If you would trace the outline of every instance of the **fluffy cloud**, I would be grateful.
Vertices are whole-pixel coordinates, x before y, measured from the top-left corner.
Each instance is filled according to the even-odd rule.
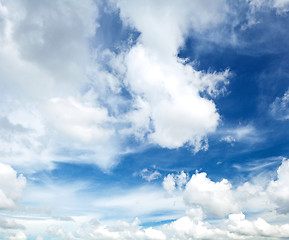
[[[227,181],[229,180],[224,179],[220,182],[214,182],[207,178],[206,173],[197,173],[192,176],[190,180],[187,184],[184,193],[184,199],[187,204],[194,206],[194,205],[203,207],[205,213],[209,216],[220,217],[224,217],[230,213],[238,211],[239,207],[234,197],[231,189],[232,185]]]
[[[116,1],[123,21],[141,33],[136,45],[129,50],[125,58],[127,70],[124,81],[134,99],[136,108],[133,112],[133,118],[129,115],[132,127],[125,131],[135,133],[138,137],[140,132],[146,130],[150,142],[166,148],[177,148],[188,144],[193,147],[196,152],[202,149],[207,149],[206,135],[215,131],[219,120],[219,116],[214,102],[200,96],[200,92],[205,92],[210,95],[215,95],[220,91],[220,87],[227,83],[229,72],[215,73],[208,73],[196,71],[192,66],[176,56],[190,29],[197,31],[203,31],[218,24],[224,20],[226,14],[223,10],[227,7],[225,1],[204,1],[200,2],[182,1],[178,2],[168,1],[164,4],[160,1],[148,1],[136,4],[132,1]],[[133,121],[136,119],[142,119],[142,121]],[[140,136],[145,137],[144,132]]]
[[[109,85],[113,85],[107,79],[113,75],[101,70],[95,58],[95,51],[90,52],[90,39],[95,36],[95,31],[98,26],[96,19],[98,15],[97,6],[95,2],[88,0],[80,4],[76,1],[65,1],[59,0],[55,4],[45,1],[40,3],[28,1],[2,2],[0,7],[1,21],[1,48],[0,52],[1,64],[0,82],[1,86],[0,147],[1,154],[0,161],[19,167],[26,171],[34,171],[53,167],[53,161],[69,161],[73,160],[93,163],[105,170],[116,164],[115,156],[117,151],[116,141],[112,139],[115,129],[109,125],[112,119],[109,115],[107,108],[98,103]],[[96,85],[101,89],[97,94],[93,90]],[[64,152],[70,152],[70,156],[65,155]],[[93,68],[95,73],[90,73]]]
[[[1,4],[1,12],[4,16],[1,43],[2,46],[0,54],[1,58],[1,84],[5,85],[10,94],[19,94],[22,90],[25,96],[42,98],[57,93],[69,92],[80,86],[79,84],[86,80],[83,69],[88,62],[89,58],[87,43],[87,38],[93,36],[96,26],[94,21],[97,15],[97,10],[94,3],[89,0],[80,5],[75,1],[66,2],[59,0],[56,4],[52,4],[48,1],[41,2],[21,1],[12,2],[6,1]],[[13,66],[13,72],[8,66]]]
[[[26,233],[21,232],[23,231],[18,231],[16,234],[8,237],[9,240],[26,240],[27,238],[25,234]]]
[[[282,98],[277,97],[273,103],[272,103],[270,107],[272,115],[277,119],[280,120],[285,120],[289,119],[289,90],[287,90],[284,94]]]
[[[139,3],[127,0],[122,0],[118,1],[115,1],[121,10],[120,14],[125,23],[134,27],[141,32],[141,37],[140,42],[157,52],[161,52],[165,56],[176,55],[179,48],[184,42],[184,37],[191,28],[197,31],[203,31],[218,24],[224,20],[227,8],[226,5],[226,1],[222,0],[217,2],[212,0],[200,1],[193,1],[184,0],[176,2],[171,0],[164,2],[159,0],[155,1],[150,0]]]
[[[119,221],[117,225],[113,227],[111,227],[103,225],[99,225],[95,227],[93,227],[91,232],[87,232],[80,230],[78,233],[81,238],[84,239],[98,240],[105,239],[119,239],[124,240],[129,239],[152,240],[165,240],[166,238],[165,234],[162,232],[158,230],[151,228],[142,229],[138,224],[139,224],[139,222],[137,218],[132,224],[126,223],[128,222]]]
[[[191,239],[191,238],[196,239],[225,239],[226,237],[226,232],[220,229],[214,227],[209,224],[209,223],[201,221],[196,221],[192,219],[189,217],[185,216],[173,222],[167,226],[166,231],[168,231],[173,237],[169,239],[176,239],[180,240]]]
[[[174,178],[172,174],[169,174],[169,175],[165,177],[163,183],[162,182],[164,189],[169,193],[167,194],[172,195],[174,190],[177,188],[175,186],[175,182]]]
[[[16,171],[8,165],[0,163],[0,180],[1,178],[0,185],[0,208],[3,209],[7,209],[15,207],[17,202],[21,197],[23,188],[26,186],[26,179],[22,174],[18,175]]]
[[[227,222],[228,226],[228,230],[238,234],[248,236],[248,238],[260,237],[281,238],[285,238],[289,236],[289,224],[279,225],[274,225],[267,223],[264,219],[260,218],[256,220],[252,221],[245,219],[245,215],[242,213],[238,214],[234,214],[230,215]]]
[[[147,221],[161,221],[168,218],[170,222],[153,228],[142,227],[138,219],[131,223],[120,221],[107,224],[102,223],[91,216],[71,216],[75,221],[64,221],[53,218],[40,218],[30,217],[17,219],[17,223],[9,220],[4,221],[7,226],[24,226],[30,235],[41,235],[47,228],[47,234],[62,239],[96,240],[101,239],[135,239],[139,240],[156,239],[176,240],[195,239],[278,239],[289,237],[288,226],[288,197],[286,183],[288,179],[288,172],[289,160],[284,159],[277,172],[277,177],[275,181],[268,177],[264,180],[260,176],[233,188],[231,184],[226,180],[215,182],[208,178],[205,173],[195,173],[188,182],[188,175],[183,172],[179,174],[170,174],[163,180],[170,184],[167,190],[171,189],[173,194],[168,197],[160,189],[154,188],[134,189],[125,194],[117,193],[109,198],[104,197],[95,201],[93,206],[89,206],[89,209],[100,209],[107,217],[113,208],[116,215],[113,219],[120,215],[127,218],[134,216],[139,216]],[[156,216],[156,213],[169,211],[169,215]],[[172,220],[172,210],[178,212]],[[182,199],[187,203],[185,207],[182,203]],[[125,214],[128,211],[130,215]]]
[[[77,138],[81,141],[97,137],[101,138],[107,133],[98,127],[91,128],[95,123],[96,112],[102,115],[100,108],[86,107],[63,100],[56,101],[55,99],[63,99],[79,94],[79,90],[89,81],[86,75],[86,68],[91,65],[88,40],[95,35],[97,12],[97,8],[94,2],[89,0],[80,4],[76,1],[65,2],[60,0],[53,4],[48,1],[41,2],[21,1],[10,2],[6,1],[1,3],[1,43],[0,57],[1,61],[1,106],[1,129],[0,133],[1,151],[1,161],[20,167],[27,171],[31,171],[52,167],[52,161],[58,158],[56,152],[64,151],[56,146],[64,146],[53,136],[53,132],[58,131],[63,135],[67,135],[68,128],[72,138]],[[68,126],[64,118],[64,114],[77,116],[84,116]],[[63,114],[58,117],[62,122],[47,124],[52,114],[58,114],[60,110]],[[100,167],[111,165],[106,160]],[[46,106],[50,104],[50,111],[44,111]],[[63,107],[69,107],[65,113]],[[78,150],[71,147],[72,152]],[[92,116],[92,121],[87,119]],[[66,148],[70,144],[64,144]],[[91,129],[91,133],[86,133]]]
[[[218,73],[196,71],[191,64],[177,57],[178,49],[183,45],[190,28],[200,32],[215,26],[223,21],[226,14],[222,10],[227,7],[225,1],[214,1],[198,2],[182,1],[178,4],[171,0],[165,4],[161,1],[152,1],[136,4],[132,1],[111,2],[120,9],[120,14],[124,23],[137,29],[141,34],[135,45],[127,45],[126,49],[117,54],[108,49],[100,50],[91,43],[98,25],[96,21],[98,14],[97,3],[87,0],[80,4],[76,1],[67,1],[58,0],[54,5],[47,1],[41,2],[19,1],[13,2],[5,1],[1,3],[0,12],[3,19],[0,26],[1,36],[0,64],[1,104],[0,139],[2,156],[0,160],[21,168],[26,171],[35,171],[45,168],[52,168],[54,161],[70,161],[94,163],[105,171],[117,164],[117,157],[127,136],[132,134],[142,142],[148,142],[167,148],[177,148],[189,144],[196,151],[208,148],[206,135],[215,131],[220,119],[215,103],[202,95],[213,97],[223,91],[230,75],[228,71]],[[121,94],[122,88],[130,94],[131,101]],[[168,14],[159,14],[162,8]]]
[[[269,196],[273,201],[273,202],[277,204],[277,212],[285,214],[289,213],[289,188],[288,184],[289,178],[289,160],[284,160],[281,166],[278,168],[277,173],[277,180],[272,180],[269,184],[267,190]]]
[[[152,133],[149,134],[148,139],[152,142],[168,148],[178,148],[189,142],[190,145],[194,146],[196,151],[202,149],[201,141],[207,133],[214,132],[218,124],[219,119],[219,115],[213,102],[199,96],[199,86],[202,82],[202,74],[197,72],[189,65],[184,65],[173,58],[170,60],[165,60],[157,55],[149,49],[142,45],[136,45],[129,53],[126,58],[128,69],[126,77],[127,84],[133,95],[139,95],[143,96],[142,100],[149,107],[149,111],[139,111],[139,118],[146,119],[151,119],[152,125]],[[222,74],[211,74],[211,79],[220,78],[225,81],[228,73]],[[140,127],[147,128],[147,122],[145,125]]]
[[[182,190],[184,186],[185,186],[189,179],[188,173],[187,175],[183,170],[181,173],[176,175],[174,174],[169,174],[165,177],[164,178],[162,185],[169,195],[173,195],[174,189],[175,191],[177,186],[178,190]]]

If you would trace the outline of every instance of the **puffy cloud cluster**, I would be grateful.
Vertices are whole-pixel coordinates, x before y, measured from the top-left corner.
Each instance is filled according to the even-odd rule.
[[[184,192],[184,199],[187,204],[192,205],[200,206],[204,209],[205,213],[209,216],[218,217],[224,217],[230,213],[238,211],[239,207],[237,203],[235,198],[233,197],[232,186],[228,181],[229,180],[224,179],[220,182],[216,182],[216,183],[212,181],[206,177],[206,173],[197,173],[192,176],[190,181],[187,183],[186,188]]]
[[[163,187],[172,193],[168,197],[159,189],[153,188],[134,190],[124,196],[113,196],[95,201],[95,207],[100,206],[103,212],[104,208],[113,209],[118,209],[117,215],[125,216],[124,212],[130,212],[131,216],[139,216],[144,217],[149,213],[152,218],[146,218],[146,221],[151,221],[169,219],[169,223],[161,224],[156,227],[142,227],[138,219],[131,223],[120,221],[107,224],[102,223],[91,216],[83,216],[39,218],[30,217],[19,219],[4,219],[0,220],[6,231],[15,231],[8,236],[13,237],[21,229],[31,236],[39,235],[39,239],[49,236],[61,239],[85,240],[112,239],[135,239],[139,240],[150,239],[182,240],[189,239],[280,239],[289,237],[288,226],[288,207],[289,199],[287,186],[289,171],[288,172],[289,160],[284,159],[277,171],[276,179],[262,179],[258,177],[234,187],[226,180],[215,182],[207,177],[205,173],[194,173],[189,180],[188,174],[182,172],[178,174],[170,174],[164,178]],[[172,219],[172,212],[162,218],[153,213],[176,210],[183,213]],[[181,205],[180,196],[186,204],[186,206]],[[118,210],[122,208],[123,212]]]
[[[240,214],[235,214],[229,215],[227,222],[229,230],[237,234],[247,236],[250,238],[258,237],[257,238],[261,237],[268,238],[266,237],[273,238],[271,237],[278,238],[287,238],[289,235],[289,224],[277,225],[270,224],[265,221],[264,219],[260,218],[256,220],[252,221],[245,219],[245,215],[242,213],[238,213]]]
[[[144,45],[139,44],[130,50],[126,59],[128,68],[125,80],[133,96],[137,95],[134,115],[138,115],[136,119],[150,119],[150,121],[144,121],[144,126],[139,126],[139,122],[137,123],[133,122],[134,132],[141,128],[149,132],[148,138],[151,142],[167,148],[177,148],[182,146],[187,143],[195,148],[196,151],[207,147],[206,142],[202,145],[202,141],[207,134],[215,131],[219,121],[219,117],[214,102],[200,96],[200,90],[207,89],[205,77],[209,84],[213,81],[226,81],[229,74],[228,72],[206,74],[195,71],[190,65],[185,65],[178,61],[174,54],[169,57],[159,55]],[[138,96],[142,96],[141,101]],[[150,128],[149,123],[153,126]]]
[[[173,1],[146,1],[140,4],[130,1],[111,1],[107,7],[113,6],[119,9],[121,19],[128,28],[134,28],[141,33],[135,44],[126,46],[117,53],[94,45],[93,40],[96,36],[98,12],[97,2],[88,0],[82,2],[58,0],[54,5],[50,1],[34,2],[28,1],[0,2],[0,41],[1,45],[0,56],[1,111],[0,120],[0,147],[1,153],[0,161],[31,171],[53,167],[53,161],[84,162],[94,163],[106,171],[118,163],[117,155],[125,148],[126,136],[133,135],[142,142],[152,143],[167,148],[178,148],[187,144],[197,151],[208,148],[207,134],[214,132],[220,120],[216,105],[211,98],[224,91],[230,75],[229,71],[219,72],[196,71],[191,63],[177,57],[178,51],[183,45],[191,29],[198,32],[206,31],[222,22],[226,16],[226,1]],[[128,93],[129,97],[122,95],[122,89]]]
[[[18,175],[16,171],[10,166],[5,164],[0,163],[0,209],[10,209],[16,207],[16,204],[18,200],[20,200],[22,193],[23,190],[26,185],[26,179],[22,174]],[[1,226],[7,226],[11,225],[12,226],[10,223],[6,223]]]
[[[195,70],[192,65],[186,63],[177,57],[178,50],[183,44],[190,29],[197,31],[203,31],[223,21],[226,15],[222,10],[226,8],[226,1],[204,1],[200,2],[182,1],[178,2],[168,1],[164,4],[160,1],[148,1],[136,4],[132,1],[117,1],[123,21],[141,33],[136,45],[129,50],[125,58],[127,69],[124,81],[134,100],[133,119],[129,113],[127,119],[131,120],[132,130],[126,132],[134,132],[138,133],[142,130],[148,133],[147,140],[166,148],[177,148],[187,144],[191,145],[197,152],[201,149],[207,149],[206,135],[215,131],[220,118],[214,102],[200,96],[201,91],[213,97],[223,90],[224,84],[228,83],[229,71],[208,73]],[[144,136],[144,133],[137,135]],[[144,119],[140,123],[139,119]]]
[[[289,163],[289,159],[283,159],[281,166],[277,170],[277,180],[271,180],[267,178],[258,178],[254,179],[250,182],[246,182],[234,187],[232,185],[228,180],[224,179],[219,182],[215,182],[208,178],[206,173],[202,172],[201,173],[197,172],[191,176],[190,180],[188,182],[188,176],[183,172],[179,175],[170,174],[164,178],[163,185],[164,189],[171,195],[175,194],[176,185],[180,186],[180,183],[175,180],[181,178],[186,181],[182,181],[185,187],[184,190],[180,188],[185,203],[190,207],[196,208],[200,207],[207,217],[214,217],[223,218],[233,213],[237,213],[242,210],[246,212],[255,212],[253,213],[275,210],[280,214],[287,214],[289,211],[288,207],[289,199],[288,191]]]
[[[274,180],[270,182],[267,191],[269,195],[269,196],[277,206],[277,211],[280,213],[285,214],[289,213],[289,204],[288,206],[289,198],[289,188],[288,184],[289,178],[289,161],[287,160],[283,161],[282,165],[278,168],[277,175],[278,179],[274,181]]]
[[[89,40],[94,37],[97,26],[96,20],[98,12],[95,2],[88,0],[80,4],[76,1],[64,1],[60,0],[53,4],[49,1],[35,2],[27,1],[1,2],[0,10],[1,20],[1,48],[0,52],[1,66],[1,106],[0,136],[1,148],[1,162],[5,162],[29,171],[38,170],[42,168],[52,167],[53,160],[64,161],[71,161],[70,157],[64,156],[63,152],[71,152],[77,161],[92,161],[104,169],[110,167],[114,164],[112,157],[114,151],[109,151],[107,145],[114,131],[102,125],[110,121],[108,115],[107,110],[100,106],[88,92],[81,93],[82,89],[91,81],[87,75],[87,69],[92,66],[96,66],[90,52]],[[84,146],[83,141],[88,145]]]
[[[168,174],[164,179],[163,184],[164,189],[170,194],[168,195],[173,195],[173,193],[176,188],[176,185],[179,190],[182,190],[185,184],[186,184],[188,180],[188,176],[183,170],[181,173],[176,175],[172,174]]]

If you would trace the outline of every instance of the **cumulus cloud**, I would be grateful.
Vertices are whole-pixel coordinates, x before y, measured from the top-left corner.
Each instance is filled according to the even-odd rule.
[[[94,105],[88,106],[73,99],[81,94],[81,89],[90,82],[85,70],[95,63],[89,51],[89,40],[94,36],[97,26],[96,19],[98,15],[96,4],[92,1],[88,0],[80,4],[76,1],[67,2],[60,0],[53,4],[48,1],[41,2],[21,1],[11,2],[7,1],[1,2],[2,28],[0,53],[1,63],[1,126],[0,138],[1,146],[1,161],[20,167],[26,171],[31,171],[53,167],[52,161],[59,159],[63,161],[62,156],[57,156],[59,152],[64,152],[63,148],[69,148],[71,152],[78,152],[82,150],[69,143],[69,137],[74,142],[95,142],[103,137],[105,144],[112,131],[99,125],[105,121],[108,114],[106,109]],[[111,156],[104,151],[104,145],[93,148],[91,145],[84,150],[88,151],[95,151],[85,160],[90,159],[103,168],[107,168],[113,165]],[[55,137],[54,132],[60,133]]]
[[[213,73],[208,73],[197,71],[190,64],[186,64],[176,56],[179,49],[183,44],[189,29],[200,31],[208,28],[222,21],[225,16],[217,10],[225,8],[225,1],[211,2],[190,2],[184,1],[178,2],[170,1],[165,4],[160,1],[149,1],[138,4],[128,1],[117,1],[121,16],[125,23],[137,29],[141,34],[136,45],[129,50],[125,58],[127,69],[124,81],[134,99],[136,107],[143,103],[133,113],[132,126],[127,132],[139,133],[143,128],[147,130],[149,141],[166,148],[177,148],[188,144],[193,147],[196,152],[202,149],[207,149],[206,135],[215,131],[219,120],[219,115],[213,101],[200,96],[201,91],[213,96],[217,94],[220,86],[228,83],[229,72]],[[144,119],[136,124],[133,119]],[[195,11],[198,6],[198,13]]]
[[[242,213],[238,213],[240,214],[234,214],[230,215],[227,222],[228,226],[228,230],[238,234],[247,236],[251,238],[258,237],[264,237],[285,238],[289,236],[289,224],[278,225],[274,225],[267,223],[264,219],[260,218],[256,220],[252,221],[245,219],[245,215]]]
[[[194,173],[190,179],[183,171],[179,174],[170,174],[163,180],[169,184],[162,187],[172,191],[173,195],[167,196],[158,188],[133,189],[127,194],[118,193],[111,197],[96,200],[90,208],[99,209],[107,215],[113,208],[116,215],[113,219],[120,215],[130,218],[135,215],[147,221],[160,221],[169,219],[170,223],[160,224],[156,227],[143,227],[138,219],[131,223],[122,221],[105,223],[89,216],[71,216],[75,221],[60,221],[54,218],[47,219],[39,218],[18,219],[16,223],[25,226],[29,233],[39,235],[40,232],[35,232],[35,226],[41,231],[47,230],[47,234],[64,239],[94,240],[99,239],[135,239],[139,240],[150,239],[182,240],[189,239],[278,239],[289,237],[288,226],[288,197],[286,183],[288,179],[288,172],[289,160],[284,159],[277,171],[276,179],[256,177],[247,182],[240,184],[234,187],[227,180],[215,181],[209,179],[205,173]],[[169,211],[169,215],[156,216],[156,213]],[[172,210],[177,211],[176,217],[172,219]],[[130,212],[129,216],[123,213]],[[183,205],[182,200],[187,204]]]
[[[76,1],[67,1],[58,0],[55,4],[45,1],[41,2],[19,1],[13,2],[5,1],[1,3],[0,12],[2,17],[0,28],[1,34],[1,77],[1,117],[0,125],[4,126],[0,131],[1,161],[20,167],[26,171],[35,171],[45,168],[52,168],[54,161],[83,162],[96,164],[105,171],[118,164],[118,156],[128,135],[134,135],[139,142],[152,143],[167,148],[178,148],[189,144],[195,151],[208,148],[207,134],[215,132],[221,117],[212,98],[224,91],[230,75],[229,71],[219,72],[196,71],[191,64],[176,56],[190,29],[201,32],[220,24],[226,18],[226,1],[218,1],[192,2],[188,1],[174,2],[150,1],[139,4],[129,1],[111,1],[120,11],[120,15],[124,24],[139,31],[140,35],[135,44],[129,44],[117,53],[107,49],[101,49],[93,45],[91,40],[96,37],[95,32],[97,27],[98,7],[96,2],[87,0],[80,4]],[[123,95],[122,90],[128,92],[129,98]],[[71,156],[64,155],[69,152]]]
[[[95,2],[88,0],[80,4],[76,1],[65,1],[59,0],[55,4],[45,1],[40,3],[27,1],[1,2],[1,48],[0,52],[1,60],[1,102],[0,141],[1,161],[21,168],[26,171],[35,171],[54,167],[53,161],[69,161],[73,160],[94,163],[106,171],[117,163],[115,157],[117,150],[116,141],[111,139],[116,129],[110,126],[112,119],[109,115],[108,110],[100,101],[107,89],[117,88],[112,74],[99,69],[99,63],[95,56],[96,50],[91,52],[90,40],[95,36],[95,31],[98,26],[96,20],[98,16],[98,10]],[[63,152],[70,152],[74,157],[64,156]],[[102,89],[95,93],[96,86]],[[95,70],[91,74],[91,69]]]
[[[189,142],[190,145],[194,146],[196,151],[207,145],[202,146],[201,141],[207,133],[214,132],[218,124],[219,118],[215,105],[211,100],[199,97],[198,88],[193,85],[202,80],[191,66],[182,64],[173,59],[169,62],[164,62],[164,60],[142,45],[137,45],[131,50],[127,56],[127,61],[128,69],[126,79],[129,88],[133,94],[144,96],[141,101],[145,102],[149,110],[139,112],[141,119],[151,119],[152,125],[152,131],[147,138],[152,142],[158,144],[163,147],[172,148],[178,148]],[[142,128],[147,128],[148,124],[146,122]],[[224,75],[222,79],[227,79]]]
[[[232,185],[225,179],[219,182],[214,182],[209,179],[205,173],[197,173],[192,176],[190,180],[187,184],[184,193],[184,199],[187,204],[194,206],[201,206],[206,214],[209,216],[220,217],[224,217],[230,213],[238,211],[239,207],[233,195],[232,189]]]
[[[174,190],[176,189],[174,176],[172,174],[168,174],[164,179],[163,184],[162,182],[164,189],[169,193],[167,194],[172,195]]]
[[[272,180],[269,184],[267,190],[269,196],[273,201],[273,202],[277,204],[277,211],[280,213],[285,214],[289,213],[289,188],[288,184],[289,178],[289,160],[284,159],[280,167],[278,168],[277,173],[277,180]]]
[[[168,231],[172,236],[173,237],[169,239],[176,239],[183,240],[192,238],[197,239],[225,239],[227,236],[226,232],[220,229],[214,227],[209,224],[209,223],[201,221],[196,221],[192,219],[189,217],[185,216],[173,222],[166,227],[166,231]]]
[[[183,188],[187,183],[189,179],[188,173],[187,175],[183,170],[180,174],[169,174],[165,177],[164,178],[162,185],[169,195],[173,195],[173,193],[176,189],[177,188],[178,190],[182,190]]]
[[[17,203],[17,201],[21,199],[22,192],[26,185],[26,179],[22,174],[18,175],[16,171],[10,166],[5,164],[0,163],[0,180],[1,178],[0,185],[0,209],[10,209],[15,207]]]
[[[261,175],[258,175],[247,182],[241,183],[234,187],[232,185],[228,180],[224,179],[219,182],[215,182],[208,178],[206,172],[197,172],[191,176],[190,180],[188,182],[188,175],[183,172],[179,175],[169,174],[164,178],[163,185],[164,189],[172,196],[176,191],[176,186],[179,186],[179,190],[178,194],[182,194],[184,201],[188,207],[199,208],[204,212],[207,217],[214,217],[223,218],[232,213],[236,213],[242,210],[243,211],[253,213],[263,212],[275,210],[280,214],[286,214],[289,212],[288,207],[289,200],[287,183],[289,175],[289,160],[284,158],[277,171],[276,180],[271,180],[269,176],[265,177]],[[267,159],[270,165],[275,164],[279,158]],[[256,166],[249,171],[262,169],[264,166],[259,162],[262,166]],[[181,178],[181,185],[178,180]],[[180,187],[180,186],[184,186],[184,190]]]

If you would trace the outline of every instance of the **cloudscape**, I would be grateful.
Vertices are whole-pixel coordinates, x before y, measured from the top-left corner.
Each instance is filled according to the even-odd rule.
[[[0,240],[145,240],[244,239],[289,239],[289,30],[289,0],[81,0],[14,0],[0,0]]]

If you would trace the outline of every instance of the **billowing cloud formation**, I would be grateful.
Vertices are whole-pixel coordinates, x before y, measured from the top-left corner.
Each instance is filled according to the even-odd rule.
[[[1,178],[0,185],[0,209],[9,209],[15,207],[17,202],[21,197],[23,188],[26,186],[26,178],[21,174],[17,177],[17,172],[8,165],[0,163],[0,180]]]
[[[233,194],[231,190],[232,186],[228,181],[229,180],[224,179],[220,182],[214,182],[207,178],[205,173],[196,173],[187,184],[184,194],[184,199],[188,204],[200,206],[204,209],[205,213],[209,216],[220,217],[224,217],[230,213],[238,211],[240,209],[236,203],[236,199],[234,199]]]
[[[289,160],[284,159],[277,171],[277,180],[263,179],[258,184],[258,178],[233,188],[231,184],[226,180],[215,182],[209,179],[205,173],[195,173],[189,181],[187,177],[183,172],[177,175],[170,174],[164,178],[164,188],[174,194],[181,194],[187,205],[186,215],[170,222],[154,228],[146,228],[142,227],[138,219],[131,223],[120,221],[113,225],[106,225],[94,220],[81,219],[77,217],[72,217],[77,221],[72,223],[63,222],[63,227],[57,226],[50,221],[51,226],[48,229],[49,234],[60,237],[60,239],[89,239],[93,240],[104,239],[164,239],[171,240],[202,239],[276,239],[289,237],[288,224],[278,224],[278,219],[283,218],[288,220],[287,212],[287,208],[289,201],[286,184],[289,173],[288,168],[289,164]],[[185,181],[185,188],[176,188],[176,186],[182,186]],[[212,221],[212,216],[219,218]],[[167,197],[175,202],[175,198]],[[74,226],[68,229],[68,224]],[[167,187],[169,182],[171,186]],[[251,209],[247,207],[251,205]],[[277,213],[273,211],[277,209]],[[25,224],[24,220],[21,224]],[[129,203],[130,206],[134,205]]]
[[[183,45],[185,37],[190,29],[202,31],[222,21],[226,16],[218,10],[226,8],[225,1],[209,1],[199,2],[183,1],[179,2],[169,1],[164,5],[162,1],[148,1],[137,4],[132,1],[117,1],[123,21],[138,30],[141,34],[136,45],[129,50],[125,58],[127,69],[125,83],[134,98],[134,115],[131,132],[138,132],[142,129],[148,132],[148,141],[167,148],[178,148],[187,143],[194,147],[195,151],[208,148],[204,137],[209,133],[214,132],[218,124],[219,116],[214,102],[200,96],[201,91],[213,96],[220,91],[220,85],[226,84],[230,72],[208,73],[197,71],[189,64],[185,64],[183,60],[177,57],[178,50]],[[140,119],[146,119],[141,126],[136,120]]]
[[[33,171],[52,166],[52,161],[70,161],[71,159],[64,158],[61,153],[68,150],[82,158],[90,159],[103,168],[111,167],[112,163],[104,150],[103,144],[107,143],[107,137],[105,137],[102,146],[91,147],[96,140],[104,136],[110,136],[111,130],[103,130],[99,125],[104,121],[103,114],[107,116],[106,110],[94,105],[89,107],[76,100],[68,100],[80,95],[80,89],[90,82],[85,70],[94,64],[89,51],[88,40],[95,35],[97,12],[97,8],[94,2],[88,0],[80,4],[75,1],[66,2],[60,0],[53,4],[48,1],[41,2],[21,1],[11,2],[7,1],[1,2],[1,48],[0,52],[1,64],[1,130],[0,134],[1,148],[1,161],[20,167],[28,171]],[[85,148],[81,145],[84,140],[92,145]],[[99,153],[102,157],[96,158],[95,153]],[[73,116],[74,122],[67,123]],[[79,152],[83,152],[82,156],[79,156]]]
[[[1,86],[0,125],[1,161],[21,168],[26,171],[35,171],[45,168],[53,168],[53,161],[66,162],[82,162],[95,164],[106,171],[117,164],[119,155],[128,135],[133,135],[142,143],[152,143],[165,148],[178,148],[188,144],[196,151],[208,148],[207,134],[215,131],[221,118],[212,98],[224,91],[230,75],[229,71],[219,72],[196,71],[189,61],[177,57],[178,51],[183,45],[191,29],[198,32],[203,32],[221,23],[226,17],[226,2],[222,0],[217,2],[209,0],[201,2],[182,1],[178,3],[171,1],[165,3],[161,1],[148,1],[138,5],[132,1],[110,1],[113,6],[120,9],[120,16],[126,28],[134,28],[141,33],[134,45],[127,44],[116,53],[109,49],[102,49],[92,43],[97,27],[98,7],[94,1],[86,0],[80,4],[76,1],[67,1],[58,0],[54,5],[47,1],[39,3],[27,1],[1,2],[0,12],[2,21],[0,26],[1,58],[0,70]],[[129,96],[122,95],[122,89],[127,92]]]
[[[288,161],[283,161],[282,165],[278,168],[277,175],[278,179],[270,182],[268,187],[267,190],[268,193],[270,198],[277,204],[277,212],[285,214],[289,213],[289,204],[288,206],[289,200],[289,188],[288,184],[289,178],[289,161],[287,160]]]
[[[218,79],[225,82],[228,72],[221,74],[210,74],[210,77],[203,73],[197,72],[189,65],[184,65],[176,60],[172,55],[169,60],[157,55],[149,49],[142,45],[138,45],[131,50],[127,57],[127,61],[128,71],[126,76],[126,80],[133,95],[143,96],[142,100],[147,104],[149,111],[139,111],[140,118],[145,119],[151,119],[153,127],[152,132],[148,137],[151,142],[158,144],[163,147],[172,148],[177,148],[182,146],[188,142],[197,150],[201,149],[201,140],[205,137],[207,133],[214,132],[218,124],[219,119],[219,115],[213,102],[199,96],[199,84],[206,84],[202,78],[207,78],[209,82]],[[142,126],[145,130],[147,126]],[[139,109],[143,109],[140,105]]]
[[[172,220],[170,214],[161,219],[169,218],[170,222],[165,224],[161,224],[156,227],[143,227],[138,219],[131,223],[122,221],[114,222],[107,224],[101,222],[90,216],[43,217],[39,218],[31,217],[16,219],[5,219],[1,220],[7,231],[16,231],[13,229],[26,229],[27,234],[35,236],[39,235],[39,239],[49,236],[61,239],[95,240],[118,239],[164,239],[168,240],[203,239],[276,239],[289,237],[288,226],[288,208],[289,198],[286,184],[289,173],[288,169],[289,161],[285,158],[277,171],[276,180],[257,177],[252,179],[248,182],[234,186],[227,180],[216,182],[208,178],[205,173],[194,173],[190,179],[183,171],[179,174],[170,174],[164,178],[164,182],[170,182],[173,187],[165,190],[172,190],[171,195],[165,195],[161,189],[153,188],[131,190],[128,196],[116,195],[109,199],[105,198],[95,201],[95,206],[111,209],[125,209],[120,213],[130,212],[132,216],[144,216],[149,212],[151,214],[174,209],[183,215]],[[186,202],[186,207],[181,204],[180,197]],[[159,218],[154,215],[151,219]],[[66,221],[71,219],[75,221]],[[12,234],[8,236],[15,237]]]

